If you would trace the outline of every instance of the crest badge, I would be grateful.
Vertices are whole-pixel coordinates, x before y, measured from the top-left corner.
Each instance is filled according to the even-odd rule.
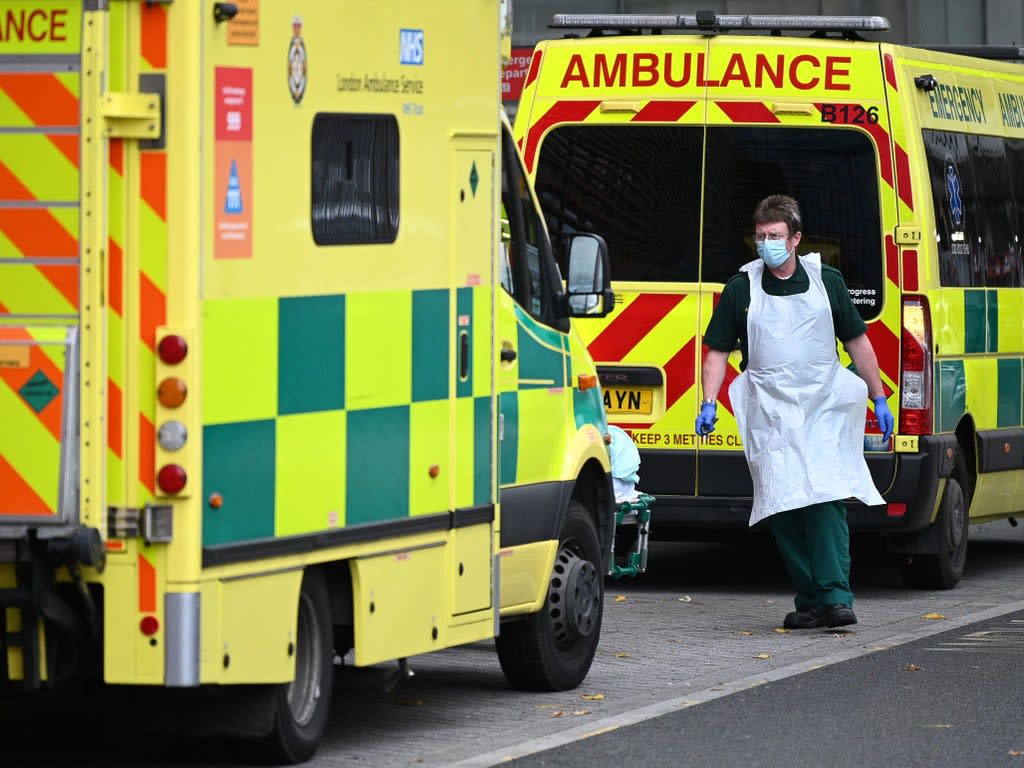
[[[307,82],[307,57],[304,42],[301,36],[302,22],[301,17],[295,16],[292,23],[293,35],[290,43],[288,57],[288,84],[290,93],[294,103],[299,104],[303,98]]]

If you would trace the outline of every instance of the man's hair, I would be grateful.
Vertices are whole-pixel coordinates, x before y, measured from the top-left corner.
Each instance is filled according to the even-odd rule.
[[[776,194],[764,198],[756,207],[753,213],[753,222],[755,226],[783,221],[788,227],[791,235],[802,231],[800,208],[796,200],[790,196]]]

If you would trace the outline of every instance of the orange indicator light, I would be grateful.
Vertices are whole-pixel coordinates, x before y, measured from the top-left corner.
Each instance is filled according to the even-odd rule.
[[[184,381],[176,377],[169,377],[160,382],[158,389],[158,399],[160,404],[167,408],[177,408],[184,402],[187,396],[187,386]]]

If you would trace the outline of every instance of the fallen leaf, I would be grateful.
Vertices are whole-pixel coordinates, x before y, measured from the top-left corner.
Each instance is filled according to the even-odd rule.
[[[616,658],[632,658],[631,655],[625,652],[616,652],[615,655]]]
[[[692,602],[692,598],[688,595],[686,595],[678,599],[679,602],[682,602],[687,603]]]
[[[558,708],[559,705],[555,704],[538,704],[534,706],[539,709],[553,709]]]
[[[756,654],[755,658],[765,660],[771,659],[774,657],[770,654],[766,653]]]
[[[1010,750],[1008,753],[1009,756],[1020,757],[1024,756],[1024,750]]]
[[[918,665],[912,663],[908,663],[905,667],[905,670],[912,672],[920,671],[922,668]]]
[[[594,694],[583,694],[582,697],[583,700],[594,701],[604,700],[605,696],[603,695],[605,694],[598,693]]]
[[[564,717],[566,713],[562,710],[554,710],[549,716],[553,718],[558,717]]]
[[[938,728],[947,729],[952,727],[951,724],[933,723],[935,724],[927,724],[923,727],[932,728]]]
[[[577,710],[573,710],[572,715],[577,716],[587,715],[590,714],[590,711],[585,709],[581,709]]]
[[[774,628],[774,632],[781,634],[786,634],[791,632],[791,630],[786,628],[780,627],[776,627],[778,628]]]
[[[614,599],[615,602],[623,602],[627,599],[625,595],[617,595]]]
[[[397,704],[405,706],[422,706],[424,703],[424,701],[419,699],[401,698],[396,701]]]
[[[948,618],[944,615],[939,613],[933,612],[929,612],[931,613],[924,614],[921,618],[925,620],[941,620]]]
[[[739,631],[737,634],[741,636],[753,636],[754,633],[751,631]]]

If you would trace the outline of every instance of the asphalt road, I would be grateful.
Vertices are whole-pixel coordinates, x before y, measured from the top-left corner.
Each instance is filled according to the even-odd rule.
[[[703,704],[505,763],[518,768],[577,766],[600,768],[625,765],[729,768],[836,767],[978,768],[1024,765],[1024,612],[1017,612],[766,684]]]
[[[654,544],[649,572],[634,581],[608,582],[601,645],[587,681],[577,691],[537,694],[509,690],[490,642],[413,658],[414,678],[389,691],[394,666],[338,669],[330,725],[310,768],[350,766],[483,768],[519,759],[523,764],[580,765],[766,766],[777,765],[949,766],[1024,765],[1011,751],[1024,750],[1024,707],[1012,696],[1024,689],[1015,669],[1020,653],[903,652],[974,632],[986,622],[1006,621],[1024,608],[1024,529],[1001,522],[972,529],[966,576],[954,591],[926,592],[903,589],[894,563],[860,541],[854,544],[854,586],[860,623],[846,631],[778,632],[793,595],[770,538],[731,544]],[[137,706],[115,711],[94,702],[61,711],[22,711],[0,708],[1,766],[97,766],[230,767],[257,764],[260,755],[223,739],[204,740],[165,735],[176,714]],[[957,746],[963,738],[964,749],[986,743],[1003,762],[964,760],[962,751],[939,752],[943,740]],[[892,750],[886,763],[846,757],[862,741]],[[976,713],[969,720],[957,708],[913,711],[907,702],[938,703],[947,700]],[[1000,712],[1018,724],[1017,741],[1012,736]],[[626,752],[610,752],[610,745],[625,745]],[[844,745],[835,755],[828,744]]]

